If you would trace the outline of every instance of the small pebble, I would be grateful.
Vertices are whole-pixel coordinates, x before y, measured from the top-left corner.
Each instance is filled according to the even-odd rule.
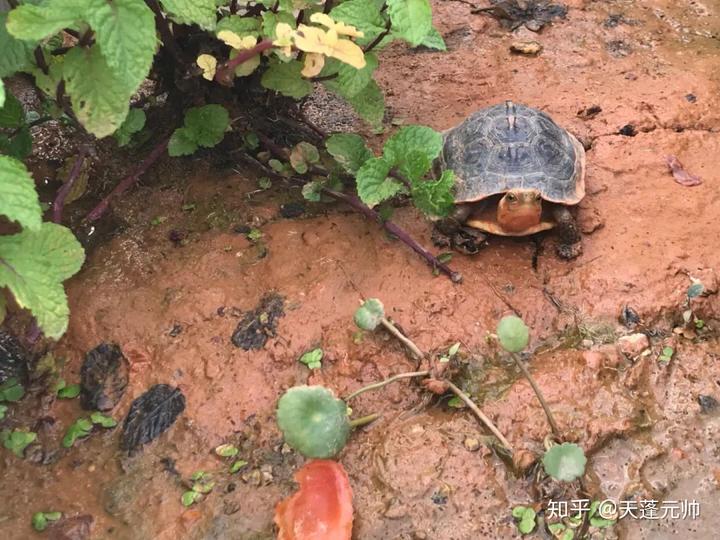
[[[686,100],[691,103],[695,103],[697,101],[697,97],[694,94],[690,93],[685,96],[685,98]]]
[[[510,51],[517,54],[521,54],[531,56],[537,55],[541,52],[543,48],[541,44],[536,41],[524,41],[520,42],[513,42],[510,46]]]
[[[701,408],[701,412],[705,414],[709,413],[717,409],[719,404],[717,400],[713,396],[707,395],[699,395],[697,400]]]
[[[620,128],[618,132],[619,134],[624,136],[633,137],[637,135],[637,131],[635,127],[631,124],[626,124],[626,125]]]
[[[619,351],[629,357],[635,357],[640,355],[649,348],[650,344],[647,335],[640,333],[619,337],[617,344]]]
[[[466,437],[463,442],[464,446],[468,451],[473,452],[477,451],[481,445],[479,439],[471,437]]]

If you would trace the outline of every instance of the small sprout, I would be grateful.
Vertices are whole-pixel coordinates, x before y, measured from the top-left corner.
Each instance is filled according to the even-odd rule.
[[[534,529],[536,525],[536,513],[533,508],[522,506],[517,506],[512,509],[512,515],[518,522],[518,530],[524,535],[531,533]]]
[[[299,360],[302,363],[307,365],[311,369],[321,369],[321,361],[323,357],[323,351],[320,347],[315,349],[307,352],[302,355]]]
[[[20,400],[25,394],[24,388],[15,377],[12,377],[0,385],[0,401],[15,402]]]
[[[15,430],[11,432],[8,429],[0,433],[0,440],[5,448],[11,451],[19,458],[23,458],[25,448],[37,439],[37,434],[29,431]]]
[[[32,517],[31,522],[32,526],[36,531],[41,532],[45,530],[48,526],[48,522],[53,521],[58,521],[62,516],[62,512],[52,511],[50,512],[36,512]]]
[[[58,398],[68,399],[72,399],[77,397],[80,393],[81,388],[79,384],[72,384],[65,387],[65,381],[61,380],[63,383],[62,387],[58,389],[57,394]]]
[[[354,315],[354,320],[357,326],[362,329],[371,331],[375,330],[384,318],[384,307],[380,300],[372,298],[365,301],[356,311]]]
[[[202,499],[202,494],[192,490],[184,492],[181,498],[181,503],[182,501],[183,506],[188,507]]]
[[[118,422],[113,418],[109,416],[104,415],[99,412],[93,412],[90,417],[92,423],[100,426],[106,428],[111,428],[117,426]]]
[[[68,429],[63,439],[62,444],[65,448],[71,448],[77,439],[87,437],[90,433],[92,429],[92,422],[86,418],[78,418]]]
[[[705,326],[705,321],[701,319],[697,319],[697,317],[694,322],[696,329],[701,330],[699,329],[703,329]]]
[[[239,453],[239,449],[235,446],[231,444],[222,444],[215,448],[215,452],[218,456],[223,457],[234,457]]]
[[[208,494],[213,488],[216,482],[208,480],[209,481],[200,481],[193,483],[192,490],[197,493]]]
[[[203,471],[196,471],[190,478],[192,479],[190,480],[196,481],[201,479],[205,477],[206,473]]]
[[[196,204],[194,203],[186,203],[181,206],[181,210],[184,211],[188,212],[192,211],[196,208]]]
[[[529,341],[529,329],[519,317],[512,315],[501,318],[497,328],[497,334],[501,345],[507,352],[516,353],[520,352],[526,348]]]
[[[599,528],[606,528],[615,525],[617,521],[617,511],[615,505],[609,505],[609,508],[604,508],[605,501],[592,501],[589,512],[591,526]],[[609,514],[616,516],[613,519]]]
[[[8,409],[8,406],[6,405],[0,404],[0,420],[4,419],[5,416]]]
[[[246,236],[248,240],[255,243],[262,239],[263,235],[263,234],[259,229],[255,228],[253,228],[248,232]]]
[[[560,445],[555,445],[545,452],[542,460],[545,472],[557,480],[567,482],[571,482],[584,475],[587,459],[581,447],[573,443],[564,443]]]
[[[347,406],[345,402],[335,397],[330,390],[321,386],[296,386],[288,390],[278,401],[277,421],[286,443],[306,457],[313,458],[329,458],[334,456],[344,447],[351,429],[347,414]]]
[[[157,216],[151,220],[150,224],[153,226],[158,226],[168,220],[167,216]]]
[[[268,164],[274,171],[278,173],[282,173],[285,169],[285,165],[280,161],[276,159],[269,159]]]
[[[662,349],[662,354],[658,357],[658,361],[667,363],[671,360],[674,354],[674,349],[671,347],[667,346]]]
[[[437,256],[438,261],[445,264],[450,262],[453,258],[453,254],[449,252],[444,252],[446,253],[442,253]]]
[[[560,540],[574,540],[574,531],[562,523],[555,523],[547,526],[554,538]]]
[[[450,398],[447,403],[449,407],[460,409],[465,408],[465,404],[459,397],[455,396],[451,398]]]
[[[249,149],[254,150],[259,147],[259,139],[256,133],[252,132],[247,132],[243,137],[244,141],[246,145]]]
[[[244,460],[236,460],[231,466],[229,471],[232,474],[236,473],[248,464],[248,462]]]
[[[691,278],[693,282],[690,286],[687,291],[687,295],[688,299],[695,298],[703,294],[705,289],[703,284],[698,280]]]
[[[301,174],[305,174],[309,169],[311,164],[317,163],[319,160],[319,153],[316,147],[309,143],[305,142],[301,142],[292,149],[290,156],[290,164],[295,171]]]
[[[460,348],[460,342],[457,342],[449,348],[448,353],[448,357],[452,358],[454,356],[457,354]]]
[[[260,189],[266,190],[272,187],[272,182],[270,178],[268,177],[262,177],[258,179],[258,185]]]

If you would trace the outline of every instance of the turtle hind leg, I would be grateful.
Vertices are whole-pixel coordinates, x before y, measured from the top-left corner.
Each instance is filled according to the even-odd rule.
[[[557,248],[557,252],[559,257],[566,260],[570,260],[579,256],[582,252],[582,240],[579,228],[574,218],[567,207],[563,206],[556,206],[553,212],[554,217],[557,223],[557,230],[559,237],[559,242]]]
[[[486,236],[480,231],[463,225],[472,213],[478,209],[478,203],[475,204],[458,204],[450,215],[436,222],[432,234],[432,239],[434,244],[439,247],[447,248],[451,248],[465,254],[473,254],[477,253],[486,240]]]

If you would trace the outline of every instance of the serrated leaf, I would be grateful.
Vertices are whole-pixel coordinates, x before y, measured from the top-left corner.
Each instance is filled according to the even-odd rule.
[[[121,449],[126,450],[131,453],[135,451],[145,444],[153,440],[170,428],[177,418],[185,409],[185,397],[179,389],[165,384],[157,384],[132,402],[129,412],[124,422],[120,445]]]
[[[164,10],[168,12],[173,21],[180,24],[196,24],[201,28],[205,30],[213,30],[216,25],[216,0],[160,0]]]
[[[193,139],[193,134],[188,128],[183,127],[175,129],[171,137],[168,146],[168,152],[170,156],[174,157],[187,155],[191,155],[196,151],[198,147],[197,143]]]
[[[368,160],[359,168],[356,178],[358,195],[365,204],[372,207],[390,198],[395,195],[403,189],[402,184],[387,176],[391,168],[389,163],[382,158],[373,158]]]
[[[412,181],[420,181],[426,173],[430,170],[431,162],[424,153],[418,150],[412,150],[401,156],[395,166],[399,173],[403,174],[403,177]]]
[[[433,27],[427,35],[423,39],[421,42],[422,46],[434,49],[441,51],[446,51],[447,47],[441,34]]]
[[[7,18],[7,31],[17,39],[29,41],[39,41],[56,33],[66,27],[70,27],[86,13],[93,8],[94,0],[47,0],[38,5],[26,3],[10,11]]]
[[[375,298],[371,298],[364,301],[362,305],[357,309],[354,315],[354,322],[360,329],[371,331],[375,330],[381,323],[384,317],[384,307],[381,301]]]
[[[442,135],[431,128],[426,126],[414,125],[409,125],[401,128],[386,141],[383,150],[383,154],[386,160],[394,166],[402,163],[403,157],[414,151],[422,152],[430,164],[438,156],[442,148],[443,142]]]
[[[584,474],[587,461],[583,450],[577,444],[571,443],[564,443],[551,447],[544,455],[542,461],[545,472],[554,478],[561,481],[570,482],[579,478]]]
[[[132,135],[140,131],[144,128],[146,120],[146,115],[143,109],[135,108],[131,108],[121,126],[114,134],[119,146],[121,147],[126,145],[130,142]]]
[[[0,128],[17,128],[21,126],[25,123],[25,114],[21,103],[13,94],[9,93],[6,97],[4,105],[0,109]]]
[[[34,41],[24,41],[14,38],[7,30],[6,25],[8,13],[4,12],[0,14],[0,52],[0,77],[6,77],[12,75],[17,72],[27,71],[32,65],[32,53],[35,44]],[[0,94],[3,94],[2,85],[0,82]],[[2,99],[0,99],[0,106],[2,106]]]
[[[356,173],[360,167],[368,160],[374,157],[373,153],[367,146],[364,139],[359,135],[347,133],[342,133],[338,134],[334,134],[328,137],[325,144],[328,151],[339,164],[349,173]]]
[[[249,17],[241,17],[237,15],[232,15],[223,18],[217,23],[216,34],[224,30],[233,32],[234,33],[241,37],[250,36],[258,37],[260,35],[261,21],[259,18]]]
[[[293,30],[296,26],[296,20],[292,13],[286,12],[279,12],[275,13],[269,10],[262,13],[262,31],[264,35],[274,39],[277,39],[276,28],[279,23],[287,23]]]
[[[300,358],[299,361],[307,366],[311,369],[317,369],[321,368],[321,361],[323,357],[323,351],[321,348],[317,348],[303,354]]]
[[[526,348],[529,341],[529,331],[522,319],[514,315],[510,315],[502,318],[497,327],[497,334],[501,345],[506,351],[514,353],[520,352]]]
[[[67,329],[69,310],[62,282],[76,273],[83,264],[85,257],[83,248],[68,228],[52,223],[43,223],[39,231],[24,230],[18,234],[0,237],[0,286],[7,286],[13,294],[19,306],[30,310],[36,318],[40,327],[49,338],[58,339]]]
[[[427,181],[414,181],[412,184],[411,193],[415,206],[427,214],[433,216],[447,216],[454,206],[454,197],[452,191],[455,181],[453,172],[449,170],[445,170],[439,179]]]
[[[374,126],[380,125],[383,119],[385,109],[384,98],[382,91],[375,80],[371,79],[369,83],[357,94],[353,96],[343,96],[363,120]],[[328,87],[333,90],[332,84]]]
[[[429,34],[432,29],[432,10],[428,0],[386,0],[387,8],[392,24],[394,34],[405,40],[414,46],[421,44],[424,38]]]
[[[99,138],[112,134],[121,126],[129,110],[129,99],[134,91],[134,87],[128,91],[128,82],[121,79],[108,65],[96,44],[88,49],[74,47],[65,55],[63,68],[66,90],[71,99],[73,108],[78,118],[85,128]]]
[[[313,89],[312,84],[307,80],[303,79],[301,73],[303,66],[300,62],[295,60],[285,63],[273,63],[263,75],[261,79],[262,86],[268,89],[276,91],[284,95],[298,99],[303,97],[311,93]]]
[[[277,421],[287,444],[306,457],[313,458],[329,458],[335,456],[345,445],[350,429],[345,402],[334,397],[328,389],[321,386],[296,386],[288,390],[278,402]]]
[[[376,3],[365,0],[348,0],[338,5],[331,10],[329,16],[336,21],[340,21],[353,26],[358,30],[364,33],[363,38],[358,38],[357,42],[361,44],[365,44],[369,43],[385,30],[385,21],[380,11],[380,7]]]
[[[20,223],[24,228],[37,232],[41,226],[42,212],[34,181],[24,164],[17,160],[6,156],[0,156],[0,214],[7,216],[10,220]]]
[[[373,73],[378,68],[378,60],[376,55],[369,51],[365,56],[366,63],[365,67],[358,69],[348,64],[343,63],[339,66],[337,79],[333,82],[339,87],[337,91],[344,97],[349,98],[356,96],[371,82]]]
[[[229,115],[227,111],[223,106],[215,104],[210,104],[201,107],[191,108],[186,112],[184,122],[185,127],[190,131],[193,140],[200,146],[211,148],[221,142],[229,125]]]

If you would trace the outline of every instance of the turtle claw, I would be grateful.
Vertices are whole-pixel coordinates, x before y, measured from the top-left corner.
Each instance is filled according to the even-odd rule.
[[[450,234],[446,234],[436,228],[432,233],[432,241],[436,247],[445,248],[450,248],[466,255],[473,255],[479,252],[481,247],[486,243],[486,235],[479,231],[468,228],[462,228]]]
[[[571,260],[576,258],[582,254],[582,243],[578,242],[573,244],[559,244],[557,247],[557,253],[559,257],[565,260]]]

